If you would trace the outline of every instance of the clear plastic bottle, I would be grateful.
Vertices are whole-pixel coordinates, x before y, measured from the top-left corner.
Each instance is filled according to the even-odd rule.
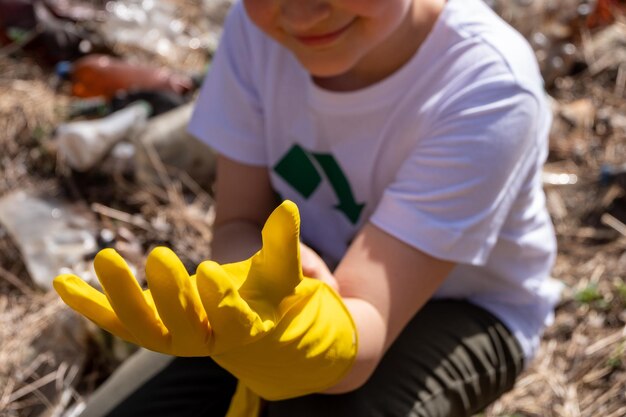
[[[194,85],[194,81],[191,76],[173,71],[165,67],[157,67],[146,64],[131,63],[111,56],[98,54],[91,54],[78,59],[74,63],[62,62],[57,65],[57,74],[62,77],[71,79],[72,85],[72,95],[84,98],[102,96],[108,99],[112,98],[115,94],[121,91],[146,90],[168,91],[180,94],[188,92]]]
[[[70,122],[57,127],[54,137],[58,143],[58,151],[72,168],[78,171],[86,171],[93,167],[119,142],[129,137],[136,131],[144,126],[151,112],[151,108],[146,102],[138,101],[121,110],[117,111],[104,118],[94,120]]]

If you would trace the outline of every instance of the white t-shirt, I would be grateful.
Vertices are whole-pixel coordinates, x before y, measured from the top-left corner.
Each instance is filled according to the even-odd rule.
[[[516,335],[528,359],[534,355],[543,327],[551,321],[561,286],[549,278],[557,247],[539,176],[547,154],[547,137],[551,116],[534,56],[526,41],[479,0],[449,0],[430,34],[414,57],[395,73],[380,82],[358,91],[337,93],[319,88],[290,52],[262,33],[248,18],[241,2],[234,5],[225,25],[221,43],[203,87],[190,126],[190,132],[226,156],[242,163],[268,167],[273,187],[282,198],[294,201],[300,208],[302,240],[313,247],[333,266],[343,255],[356,232],[368,221],[400,240],[432,256],[459,263],[434,296],[468,299],[497,315]],[[416,271],[414,279],[428,279]]]

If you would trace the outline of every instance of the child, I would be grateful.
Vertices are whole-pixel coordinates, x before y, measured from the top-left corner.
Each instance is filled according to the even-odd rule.
[[[532,51],[523,39],[479,0],[247,0],[234,5],[226,22],[223,37],[197,105],[189,130],[218,152],[213,258],[220,263],[244,260],[260,248],[260,228],[282,198],[296,202],[302,219],[302,263],[305,275],[324,281],[338,290],[355,323],[360,347],[349,375],[325,392],[265,404],[266,416],[471,416],[509,389],[537,349],[542,328],[551,322],[560,287],[548,278],[555,254],[555,241],[539,178],[546,155],[550,113]],[[95,399],[83,415],[135,416],[224,416],[235,385],[235,379],[207,358],[165,360],[158,366],[141,354],[96,397],[108,403],[104,407]],[[141,375],[142,387],[122,389],[129,376]]]

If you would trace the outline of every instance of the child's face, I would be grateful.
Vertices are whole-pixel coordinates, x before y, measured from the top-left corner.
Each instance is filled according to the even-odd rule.
[[[344,74],[367,61],[373,63],[381,59],[385,60],[394,59],[393,48],[381,48],[384,41],[399,34],[405,35],[411,31],[406,28],[410,25],[412,4],[416,0],[244,0],[245,7],[250,18],[260,29],[292,52],[303,66],[315,77],[331,77]]]

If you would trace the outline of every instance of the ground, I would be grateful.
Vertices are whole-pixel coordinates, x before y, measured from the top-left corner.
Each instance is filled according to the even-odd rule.
[[[547,202],[557,234],[559,249],[553,276],[566,285],[554,322],[546,331],[538,356],[519,379],[515,388],[481,414],[486,417],[522,416],[535,417],[626,417],[626,201],[626,174],[612,179],[601,178],[602,167],[626,164],[626,102],[625,98],[626,60],[625,22],[610,23],[625,35],[605,55],[600,54],[603,45],[595,42],[601,29],[579,26],[574,41],[580,51],[574,64],[555,77],[546,75],[547,91],[554,100],[554,124],[550,138],[550,154],[545,173],[566,175],[546,177],[545,187]],[[211,238],[211,192],[188,179],[172,176],[165,185],[139,186],[131,176],[110,167],[79,175],[58,158],[52,137],[54,128],[67,119],[71,100],[66,85],[54,77],[52,69],[24,50],[0,49],[0,199],[19,189],[57,196],[92,211],[97,228],[112,231],[114,245],[140,263],[149,249],[160,243],[173,247],[190,267],[209,256],[206,242]],[[53,294],[34,288],[22,254],[12,236],[0,224],[0,416],[34,416],[45,409],[54,410],[47,415],[61,416],[89,395],[132,349],[88,327],[77,339],[82,355],[63,356],[54,345],[41,348],[34,342],[68,311]],[[167,64],[197,70],[203,67],[207,56],[189,55],[186,60]],[[82,327],[72,321],[75,330]]]

